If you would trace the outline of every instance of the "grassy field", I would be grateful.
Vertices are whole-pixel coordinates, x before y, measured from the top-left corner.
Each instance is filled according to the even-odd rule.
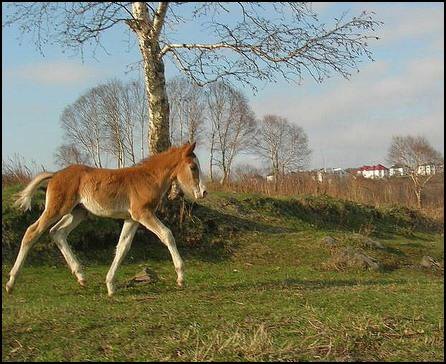
[[[101,251],[102,259],[88,261],[82,253],[88,285],[80,288],[60,258],[49,264],[26,265],[12,296],[2,295],[2,361],[168,361],[313,361],[317,360],[360,361],[444,361],[444,287],[443,270],[422,269],[419,264],[425,254],[443,263],[444,240],[441,228],[408,210],[395,209],[379,210],[364,206],[324,198],[276,199],[250,195],[214,193],[207,200],[193,206],[193,217],[184,228],[183,237],[177,239],[186,267],[186,288],[180,289],[175,286],[175,273],[167,250],[157,241],[142,244],[137,237],[127,259],[118,272],[118,291],[112,299],[107,296],[104,280],[113,256],[110,247]],[[361,250],[381,263],[381,269],[373,270],[336,264],[337,253],[348,246]],[[126,288],[124,282],[145,266],[150,266],[159,276],[158,282]],[[362,243],[365,235],[383,244],[383,249],[369,248]],[[11,264],[5,259],[2,269],[2,283],[4,287]],[[331,247],[321,239],[328,235],[339,240]]]

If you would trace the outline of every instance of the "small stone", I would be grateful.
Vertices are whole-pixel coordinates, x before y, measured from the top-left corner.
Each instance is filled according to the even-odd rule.
[[[325,236],[325,237],[321,239],[321,242],[326,244],[329,245],[334,246],[332,245],[337,245],[338,241],[334,238],[330,236]]]
[[[343,264],[348,267],[359,267],[374,270],[379,270],[380,266],[379,262],[374,258],[364,253],[349,246],[338,253],[337,258],[337,262]]]
[[[158,282],[159,278],[156,272],[153,270],[147,267],[145,267],[142,271],[138,273],[127,281],[127,286],[130,286],[136,284],[142,284],[153,283]]]
[[[421,260],[420,264],[423,268],[434,269],[439,269],[440,267],[440,263],[438,262],[433,258],[429,256],[423,256],[422,260]]]

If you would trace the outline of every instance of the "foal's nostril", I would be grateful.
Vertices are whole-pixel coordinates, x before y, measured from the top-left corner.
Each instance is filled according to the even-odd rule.
[[[203,198],[206,197],[207,193],[207,191],[203,191]]]

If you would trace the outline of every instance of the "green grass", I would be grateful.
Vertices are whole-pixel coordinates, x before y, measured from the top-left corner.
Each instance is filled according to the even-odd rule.
[[[271,199],[259,196],[215,193],[208,199],[193,206],[193,217],[175,235],[186,266],[186,288],[178,289],[175,285],[175,273],[168,251],[156,240],[136,241],[118,274],[118,290],[114,298],[108,298],[104,281],[112,256],[112,245],[101,250],[102,260],[83,255],[88,286],[82,289],[58,256],[52,263],[25,265],[12,296],[2,295],[2,361],[266,361],[285,360],[306,361],[443,361],[444,283],[442,272],[419,268],[421,257],[428,254],[443,263],[444,238],[440,227],[411,211],[396,208],[378,209],[326,198]],[[383,269],[376,271],[357,269],[334,270],[328,263],[337,250],[347,246],[360,248],[383,263]],[[145,265],[155,270],[161,279],[156,283],[127,288],[122,284]],[[358,234],[365,234],[385,245],[383,251],[363,247]],[[327,234],[340,240],[339,247],[329,247],[320,241]],[[11,262],[5,259],[2,269],[2,283],[4,288]],[[77,249],[80,254],[86,246],[80,244]]]

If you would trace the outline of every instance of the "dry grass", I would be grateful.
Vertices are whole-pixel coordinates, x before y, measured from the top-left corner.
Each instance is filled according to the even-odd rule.
[[[35,161],[33,161],[26,163],[23,157],[18,154],[14,154],[14,155],[6,160],[2,160],[2,187],[18,184],[26,184],[30,182],[33,176],[42,171],[45,171],[45,169],[42,165],[39,169]]]
[[[350,175],[344,177],[334,176],[326,179],[322,182],[317,182],[309,173],[300,173],[280,179],[276,186],[274,182],[269,182],[264,179],[248,175],[239,174],[237,179],[230,182],[223,186],[218,183],[209,183],[209,188],[214,191],[219,191],[243,193],[258,193],[271,196],[314,195],[312,196],[326,195],[336,198],[352,201],[377,207],[396,205],[417,209],[417,203],[411,182],[408,178],[394,178],[379,180],[374,180],[362,178],[355,178]],[[439,221],[444,219],[444,174],[438,174],[427,184],[423,194],[423,213]]]
[[[271,196],[314,195],[312,196],[326,195],[336,198],[352,201],[377,207],[383,206],[398,205],[416,209],[417,203],[411,182],[408,178],[393,178],[381,180],[374,180],[362,178],[354,178],[351,174],[343,177],[335,176],[328,177],[322,182],[317,182],[313,175],[306,173],[295,174],[282,178],[275,184],[257,176],[247,168],[245,173],[239,172],[236,179],[224,185],[209,182],[208,186],[211,191],[219,191],[245,193],[258,193]],[[34,161],[26,163],[22,156],[15,154],[11,157],[2,161],[2,187],[17,184],[26,184],[38,173],[46,169],[42,166],[38,167]],[[423,204],[422,213],[438,221],[444,221],[444,174],[438,174],[427,184],[423,194]]]
[[[262,324],[257,327],[243,332],[238,326],[232,333],[224,332],[215,329],[204,335],[197,332],[188,332],[185,338],[186,340],[195,339],[195,346],[193,354],[192,352],[193,361],[201,362],[204,361],[214,361],[219,357],[223,357],[231,353],[235,353],[246,360],[251,361],[267,360],[270,355],[277,352],[274,347],[272,339],[264,324]]]

